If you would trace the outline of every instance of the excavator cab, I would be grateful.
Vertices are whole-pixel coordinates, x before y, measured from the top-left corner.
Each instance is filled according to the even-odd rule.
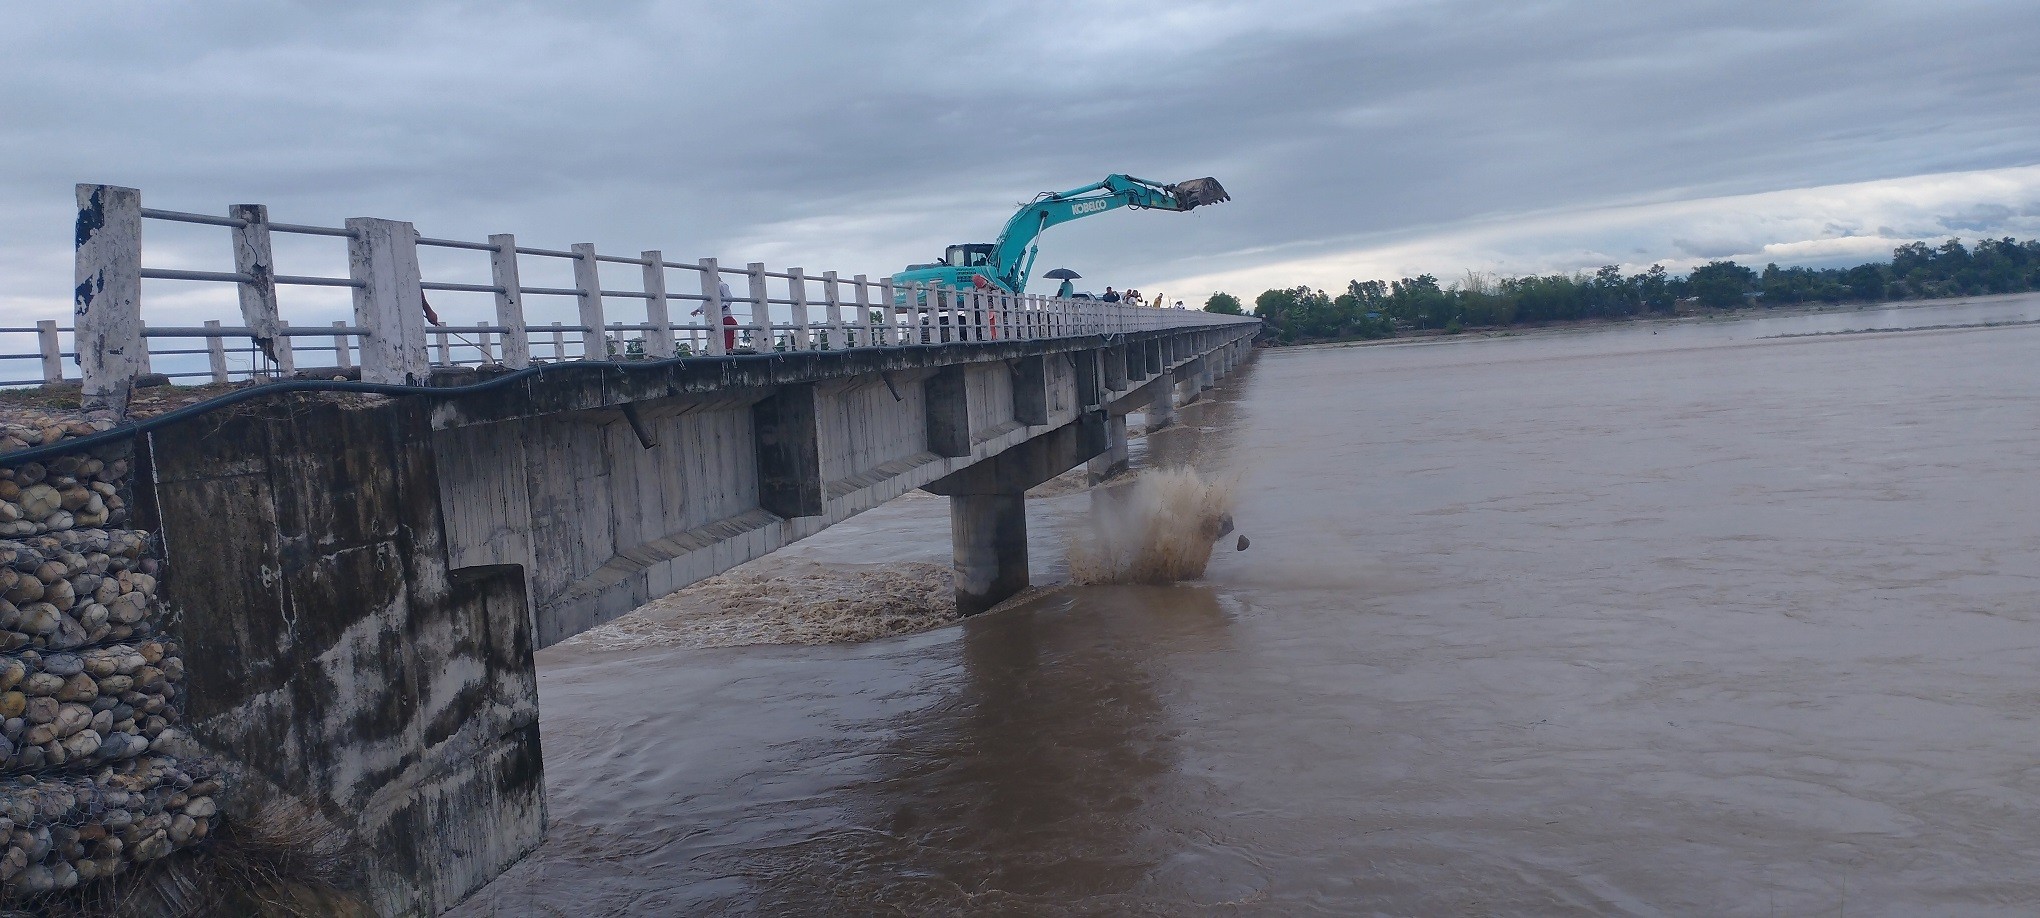
[[[1182,210],[1187,211],[1203,205],[1230,201],[1230,196],[1213,176],[1188,180],[1163,187],[1175,199]]]
[[[962,244],[947,246],[942,264],[952,267],[981,267],[989,265],[994,247],[994,244]]]

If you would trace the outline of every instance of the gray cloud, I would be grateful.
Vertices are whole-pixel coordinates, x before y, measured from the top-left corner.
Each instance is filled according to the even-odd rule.
[[[1958,213],[1941,217],[1936,222],[1950,231],[1989,231],[2004,226],[2019,214],[2013,208],[1997,204],[1978,204],[1967,208]]]
[[[1731,240],[1726,239],[1708,240],[1693,240],[1677,238],[1671,241],[1679,254],[1698,259],[1720,259],[1760,249],[1762,242],[1754,243],[1749,239]]]
[[[2040,19],[1992,3],[1413,3],[1063,3],[946,7],[904,2],[699,4],[227,3],[18,5],[0,53],[0,297],[0,310],[61,301],[72,182],[105,181],[140,186],[151,205],[217,211],[236,201],[268,202],[279,219],[324,223],[363,213],[413,220],[430,234],[469,237],[510,230],[544,245],[574,242],[885,273],[953,241],[991,237],[1016,202],[1120,170],[1165,181],[1214,173],[1235,193],[1235,203],[1189,215],[1121,214],[1062,227],[1044,246],[1044,261],[1134,283],[1323,254],[1500,215],[1752,192],[2040,162]]]

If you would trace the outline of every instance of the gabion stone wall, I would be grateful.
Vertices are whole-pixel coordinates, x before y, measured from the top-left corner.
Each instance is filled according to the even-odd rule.
[[[150,533],[130,528],[132,440],[75,454],[0,468],[0,841],[0,904],[22,905],[35,897],[111,877],[207,838],[217,817],[218,776],[177,730],[184,663],[157,590],[164,562]],[[57,419],[42,413],[0,408],[0,451],[46,444],[109,429],[110,420]]]

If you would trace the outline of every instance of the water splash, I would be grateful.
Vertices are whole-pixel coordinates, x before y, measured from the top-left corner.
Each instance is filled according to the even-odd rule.
[[[1090,527],[1074,535],[1069,554],[1071,577],[1076,583],[1165,583],[1202,577],[1210,558],[1214,540],[1230,530],[1235,481],[1230,478],[1208,478],[1189,466],[1142,471],[1131,483],[1094,490]]]

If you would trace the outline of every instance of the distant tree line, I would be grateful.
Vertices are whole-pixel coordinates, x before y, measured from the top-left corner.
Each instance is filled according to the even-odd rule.
[[[1281,343],[1393,336],[1400,329],[1457,331],[1470,326],[1497,326],[1673,313],[1683,301],[1707,309],[1823,303],[1866,302],[2019,292],[2040,289],[2040,240],[2021,241],[2010,238],[1980,241],[1972,248],[1953,238],[1937,247],[1917,242],[1896,248],[1893,260],[1842,268],[1781,267],[1772,263],[1760,272],[1732,261],[1713,261],[1682,276],[1669,275],[1661,265],[1628,276],[1612,265],[1591,273],[1500,278],[1473,272],[1447,287],[1430,274],[1393,281],[1353,281],[1337,296],[1309,287],[1266,290],[1255,299],[1253,313],[1266,321],[1265,335]],[[1240,299],[1220,292],[1205,303],[1207,311],[1243,314]]]

